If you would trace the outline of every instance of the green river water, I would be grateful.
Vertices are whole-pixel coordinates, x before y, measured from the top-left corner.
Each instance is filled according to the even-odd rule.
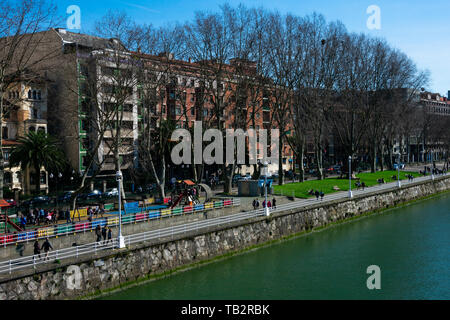
[[[450,299],[450,197],[449,194],[347,223],[250,252],[128,289],[102,298],[123,300],[132,299],[281,299]],[[368,290],[366,282],[369,275],[365,271],[369,265],[378,265],[381,270],[381,290]]]

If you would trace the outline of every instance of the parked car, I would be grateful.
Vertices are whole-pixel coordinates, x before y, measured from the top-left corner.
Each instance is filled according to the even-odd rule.
[[[75,192],[76,191],[68,191],[66,192],[62,195],[58,197],[58,201],[62,202],[66,202],[70,201],[70,200],[72,196]]]
[[[396,163],[394,163],[394,169],[397,170],[399,166],[402,171],[405,167],[405,164],[404,163],[400,163],[400,165],[399,165]]]
[[[6,200],[10,205],[12,207],[16,207],[17,205],[16,201],[13,199],[6,199]]]
[[[236,182],[238,181],[243,177],[239,174],[235,174],[232,179],[233,184],[234,183],[238,183]]]
[[[258,181],[258,185],[259,187],[263,187],[265,182],[265,175],[261,175]],[[267,179],[267,184],[269,187],[272,186],[273,182],[273,179],[272,178],[268,176]]]
[[[99,190],[93,190],[93,191],[87,194],[87,199],[100,199],[102,196],[102,192]]]
[[[341,167],[340,165],[336,165],[332,167],[334,172],[337,174],[341,174]]]
[[[40,205],[44,204],[48,204],[50,202],[50,198],[47,196],[38,196],[31,199],[27,200],[23,202],[22,203],[23,206]]]
[[[104,194],[103,195],[103,196],[108,197],[117,197],[119,193],[118,190],[118,188],[114,188],[106,190]]]

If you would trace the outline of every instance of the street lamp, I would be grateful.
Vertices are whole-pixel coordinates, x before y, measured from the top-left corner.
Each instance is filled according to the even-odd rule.
[[[265,169],[265,214],[266,216],[270,216],[270,212],[268,207],[268,203],[267,194],[268,193],[267,188],[267,181],[268,167],[268,163],[266,160],[263,165],[263,166]]]
[[[119,230],[118,235],[119,249],[121,249],[125,247],[125,243],[124,238],[122,235],[122,220],[121,215],[122,217],[121,202],[121,182],[123,177],[121,171],[117,171],[116,176],[116,180],[118,183],[118,198],[119,218]]]
[[[349,161],[349,172],[348,170],[349,174],[349,198],[352,198],[353,197],[351,181],[352,176],[351,171],[351,164],[352,158],[350,155],[348,159]]]

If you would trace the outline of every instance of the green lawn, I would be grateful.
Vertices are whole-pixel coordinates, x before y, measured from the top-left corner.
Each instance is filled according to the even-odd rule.
[[[347,191],[349,188],[349,183],[348,179],[329,178],[321,181],[317,180],[306,181],[302,183],[292,183],[281,186],[274,185],[274,193],[278,195],[283,195],[292,196],[294,191],[296,198],[309,198],[308,192],[312,189],[315,190],[322,191],[326,194],[334,193],[339,191],[332,190],[335,185],[342,191]],[[397,171],[382,171],[384,172],[368,173],[363,173],[355,175],[360,179],[360,181],[365,183],[367,187],[378,185],[377,180],[383,178],[386,183],[397,181],[392,179],[392,177],[397,175]],[[402,180],[407,179],[405,175],[410,174],[416,177],[422,176],[418,173],[414,172],[400,172],[400,179]],[[352,181],[352,189],[356,190],[355,181]]]

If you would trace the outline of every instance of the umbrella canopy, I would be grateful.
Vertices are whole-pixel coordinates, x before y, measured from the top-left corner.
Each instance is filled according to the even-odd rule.
[[[9,207],[10,205],[6,200],[2,199],[0,199],[0,208],[5,207]]]

